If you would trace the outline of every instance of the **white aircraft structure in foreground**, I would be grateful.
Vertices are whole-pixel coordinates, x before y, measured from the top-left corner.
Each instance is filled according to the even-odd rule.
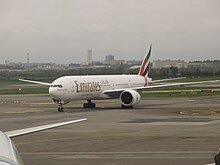
[[[88,102],[83,104],[83,108],[94,108],[97,106],[91,100],[113,99],[118,98],[120,99],[122,108],[133,108],[133,106],[139,103],[141,99],[141,92],[148,89],[152,89],[164,87],[175,86],[188,85],[199,84],[207,82],[217,82],[215,81],[188,82],[182,83],[177,83],[158,85],[153,85],[153,83],[165,81],[170,80],[175,80],[173,79],[168,79],[158,80],[152,81],[152,79],[148,77],[148,73],[150,64],[150,61],[149,61],[152,49],[151,45],[150,48],[143,61],[138,74],[136,75],[98,75],[76,76],[67,76],[61,77],[50,83],[35,81],[24,79],[18,79],[22,81],[44,85],[49,86],[49,93],[55,103],[59,105],[58,110],[59,112],[63,112],[63,105],[68,103],[72,101],[81,100],[87,100]]]
[[[214,158],[214,162],[216,163],[206,164],[207,165],[220,165],[220,150],[215,154]]]
[[[81,122],[87,120],[86,118],[82,119],[81,119],[64,122],[52,124],[41,126],[24,129],[12,131],[6,132],[1,132],[0,130],[0,165],[23,165],[23,163],[17,150],[14,144],[11,140],[10,138],[27,134],[53,128],[62,126],[75,123]]]

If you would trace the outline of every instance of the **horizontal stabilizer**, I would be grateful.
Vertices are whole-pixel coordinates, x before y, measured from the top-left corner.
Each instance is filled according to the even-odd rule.
[[[180,79],[185,79],[187,77],[179,77],[177,78],[164,79],[156,80],[149,81],[149,83],[155,83],[167,81],[179,80]]]
[[[29,128],[12,131],[6,132],[5,133],[9,138],[19,136],[32,133],[41,131],[53,128],[62,126],[66,125],[80,122],[88,120],[86,119],[88,118],[85,118],[81,119],[75,120],[64,122],[63,122],[52,124],[40,126]]]

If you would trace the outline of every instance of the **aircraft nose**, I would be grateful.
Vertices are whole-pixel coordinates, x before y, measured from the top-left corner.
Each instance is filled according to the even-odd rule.
[[[52,98],[57,99],[59,99],[57,93],[57,89],[53,88],[54,87],[49,87],[49,94]]]

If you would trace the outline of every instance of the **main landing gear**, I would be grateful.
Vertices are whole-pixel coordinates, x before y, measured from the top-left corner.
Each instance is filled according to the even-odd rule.
[[[94,109],[95,107],[96,109],[96,104],[91,102],[91,100],[87,100],[88,102],[83,104],[83,108],[89,109],[88,108]]]
[[[132,106],[126,106],[122,104],[121,103],[121,108],[124,109],[132,109],[134,107]]]

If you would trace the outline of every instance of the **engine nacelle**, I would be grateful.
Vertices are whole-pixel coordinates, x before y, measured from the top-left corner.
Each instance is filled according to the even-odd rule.
[[[121,104],[125,106],[132,106],[140,102],[141,98],[140,94],[136,91],[131,89],[129,89],[124,91],[123,91],[120,96]]]

